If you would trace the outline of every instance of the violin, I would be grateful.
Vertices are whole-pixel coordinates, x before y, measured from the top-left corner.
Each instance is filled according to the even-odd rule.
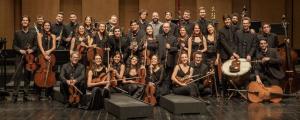
[[[108,77],[106,73],[102,73],[99,75],[100,76],[92,80],[92,83],[96,83],[106,81]]]
[[[74,85],[69,85],[68,92],[69,90],[69,94],[70,93],[68,102],[72,105],[77,105],[80,101],[80,96],[78,91],[75,87]]]
[[[81,43],[77,45],[76,48],[79,53],[80,58],[82,54],[86,48],[84,47],[86,46],[82,46]],[[87,38],[85,38],[81,41],[86,44],[88,42]]]
[[[179,82],[182,84],[186,84],[190,82],[191,82],[192,79],[191,78],[188,74],[187,76],[181,77],[176,76],[176,78],[178,81]],[[174,83],[177,85],[178,85],[180,84]]]
[[[42,54],[38,56],[38,63],[40,67],[36,72],[34,77],[35,83],[38,87],[46,88],[53,87],[55,85],[56,81],[55,73],[52,68],[55,64],[56,60],[54,55],[52,54],[50,54],[50,60],[46,60]]]
[[[36,62],[35,64],[34,62],[35,58],[33,54],[27,54],[25,55],[26,65],[25,64],[26,68],[25,66],[26,70],[31,71],[29,72],[34,72],[37,68]]]
[[[256,83],[258,82],[252,81],[248,86],[248,97],[249,101],[256,103],[257,103],[261,102],[265,100],[270,101],[274,103],[278,103],[282,100],[283,92],[282,88],[278,86],[274,85],[270,87],[266,87],[262,84]]]
[[[153,106],[157,104],[157,101],[155,96],[154,96],[156,89],[154,85],[150,85],[148,84],[145,89],[145,95],[146,93],[144,100],[144,102],[152,105]]]
[[[112,87],[116,87],[117,85],[118,80],[116,78],[116,72],[114,71],[109,71],[111,72],[110,75],[110,82],[111,80],[110,84]]]

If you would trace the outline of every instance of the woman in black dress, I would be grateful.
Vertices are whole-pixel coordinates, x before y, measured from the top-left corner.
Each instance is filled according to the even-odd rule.
[[[94,64],[93,64],[91,69],[88,71],[88,75],[87,84],[88,90],[92,92],[92,97],[88,103],[87,105],[87,109],[92,109],[94,110],[103,108],[104,104],[104,98],[109,98],[110,96],[110,92],[109,87],[110,83],[109,81],[110,77],[107,73],[106,75],[107,70],[105,66],[102,63],[102,58],[100,55],[96,55],[94,59]]]
[[[205,53],[207,50],[207,44],[205,36],[202,34],[199,24],[195,24],[193,28],[193,32],[191,36],[188,40],[188,58],[191,59],[192,54],[196,51],[201,51],[199,52]]]
[[[170,85],[168,81],[167,83],[166,76],[164,69],[162,64],[161,66],[158,56],[159,55],[153,55],[151,58],[151,64],[149,66],[149,71],[147,77],[147,82],[145,90],[145,93],[150,92],[146,90],[149,90],[150,88],[154,88],[155,92],[154,95],[156,99],[156,101],[159,101],[160,97],[169,93],[169,87]],[[146,94],[145,96],[145,100],[147,101],[151,101],[148,99],[151,99],[149,95]],[[154,103],[153,105],[155,105]]]
[[[144,83],[140,83],[139,80],[141,79],[140,76],[140,72],[146,67],[138,65],[138,60],[137,56],[132,56],[130,60],[130,64],[126,67],[124,75],[125,79],[123,79],[122,83],[124,84],[123,89],[128,92],[128,94],[134,97],[134,98],[141,99],[143,95],[143,93]]]
[[[187,80],[188,81],[193,80],[190,78],[193,74],[193,69],[189,64],[189,60],[188,56],[186,52],[182,52],[182,53],[180,56],[180,63],[177,65],[175,67],[171,78],[174,84],[173,88],[173,92],[174,94],[183,95],[187,95],[195,97],[198,97],[199,93],[197,85],[194,83],[187,84],[189,83],[183,81]]]

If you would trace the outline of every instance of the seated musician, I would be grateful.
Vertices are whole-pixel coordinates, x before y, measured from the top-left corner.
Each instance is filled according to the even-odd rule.
[[[257,60],[261,61],[255,67],[255,79],[253,75],[251,76],[252,80],[255,80],[258,82],[267,86],[274,85],[279,85],[279,81],[283,79],[285,75],[281,68],[281,63],[279,55],[277,51],[277,49],[271,48],[268,47],[268,45],[267,38],[260,38],[259,43],[259,49],[256,53],[256,56]]]
[[[180,56],[180,61],[178,65],[176,65],[172,74],[171,79],[172,80],[174,84],[173,89],[173,93],[176,94],[183,95],[187,95],[195,97],[198,97],[199,93],[197,85],[194,83],[188,83],[193,79],[189,78],[193,75],[193,68],[189,65],[188,61],[189,61],[188,55],[186,52],[182,52]]]
[[[143,94],[144,83],[140,83],[139,81],[141,78],[139,73],[140,73],[142,69],[146,69],[145,68],[144,66],[139,67],[141,66],[138,64],[138,60],[137,56],[133,56],[130,60],[130,64],[126,67],[124,75],[125,79],[122,82],[124,86],[123,87],[125,91],[127,91],[129,95],[133,96],[134,98],[141,99],[141,98]]]
[[[76,87],[84,94],[86,93],[85,82],[85,66],[80,63],[78,63],[79,59],[80,59],[79,54],[77,51],[73,51],[70,57],[70,62],[63,65],[61,69],[60,76],[59,75],[61,82],[60,87],[60,91],[64,98],[64,103],[68,103],[67,102],[70,94],[68,89],[70,86],[74,86]]]
[[[147,78],[147,82],[145,90],[145,97],[144,101],[153,104],[151,105],[155,105],[158,100],[159,100],[162,95],[165,95],[169,93],[169,86],[166,80],[165,81],[166,75],[163,67],[164,66],[160,64],[159,60],[158,55],[153,55],[151,58],[151,63],[149,66],[149,72]],[[149,90],[152,88],[154,88],[155,93],[154,94],[155,99],[150,98],[152,97],[154,97],[149,95],[151,91]]]
[[[193,72],[193,76],[197,75],[198,77],[193,78],[196,79],[197,79],[207,74],[209,68],[208,67],[203,60],[203,54],[199,51],[197,51],[193,53],[193,60],[190,64],[191,68],[192,66],[194,70]],[[212,91],[210,87],[208,86],[204,86],[204,85],[203,81],[204,83],[205,78],[203,79],[196,82],[196,83],[199,89],[200,94],[202,95],[206,95],[211,94]]]
[[[94,63],[88,72],[87,81],[87,86],[89,91],[90,89],[92,93],[92,97],[90,100],[87,105],[87,109],[94,109],[94,110],[103,108],[104,106],[104,98],[109,98],[110,96],[110,92],[109,87],[110,83],[109,80],[110,76],[108,76],[106,67],[102,63],[102,58],[100,55],[96,54],[94,58]]]
[[[122,79],[125,71],[125,66],[122,61],[122,56],[120,52],[118,51],[116,51],[113,57],[113,59],[112,63],[110,67],[112,67],[109,69],[111,69],[115,72],[115,76],[117,80]],[[122,92],[122,90],[120,88],[120,83],[119,85],[117,81],[117,86],[112,89],[111,91],[114,92]],[[114,89],[115,88],[117,89]]]

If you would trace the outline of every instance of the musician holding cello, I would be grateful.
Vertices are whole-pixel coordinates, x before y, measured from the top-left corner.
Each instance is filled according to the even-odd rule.
[[[15,74],[14,85],[16,87],[13,96],[13,100],[16,100],[18,96],[18,93],[20,80],[24,79],[24,99],[27,100],[27,96],[28,88],[30,83],[31,77],[29,77],[33,75],[28,71],[34,71],[34,69],[25,69],[23,74],[22,70],[26,67],[24,62],[25,56],[31,55],[33,56],[33,60],[32,58],[31,61],[32,63],[34,61],[34,57],[32,54],[37,50],[37,36],[35,32],[30,30],[29,29],[30,18],[27,16],[22,16],[21,23],[22,27],[21,30],[16,31],[14,35],[13,45],[13,49],[17,52],[16,57],[17,55],[16,64],[18,66]]]
[[[38,87],[40,94],[40,99],[42,99],[46,97],[52,97],[52,88],[55,84],[56,81],[55,74],[52,70],[52,68],[55,64],[55,57],[53,54],[53,53],[56,48],[56,37],[55,35],[51,33],[51,25],[50,21],[45,20],[45,21],[43,24],[43,30],[37,35],[37,39],[39,50],[38,56],[39,68],[36,72],[34,77],[35,81],[35,85]],[[43,94],[44,91],[45,89],[46,87],[46,94]],[[41,91],[39,90],[43,90],[43,91]]]
[[[72,87],[76,89],[71,91],[75,92],[80,93],[80,97],[86,93],[85,90],[85,68],[84,64],[78,63],[80,58],[79,55],[79,54],[76,50],[74,53],[73,51],[70,57],[70,62],[63,65],[61,69],[60,76],[61,82],[60,87],[60,91],[64,98],[64,99],[63,103],[67,103],[68,106],[74,103],[69,103],[67,102],[71,99],[69,99],[71,94],[69,91],[69,88]],[[73,102],[75,101],[70,101]]]
[[[100,55],[96,54],[94,58],[94,63],[88,72],[87,80],[87,84],[88,90],[90,90],[92,93],[92,97],[88,104],[87,105],[87,109],[100,109],[104,107],[104,98],[109,98],[110,96],[110,87],[109,89],[110,83],[110,77],[108,73],[107,75],[108,69],[102,63],[102,58]]]

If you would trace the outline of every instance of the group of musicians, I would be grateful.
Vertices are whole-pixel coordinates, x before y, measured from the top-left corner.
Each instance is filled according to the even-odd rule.
[[[223,16],[224,27],[217,31],[215,24],[206,18],[206,11],[204,7],[201,7],[199,13],[200,18],[194,22],[190,19],[192,14],[189,10],[185,10],[181,20],[176,24],[172,22],[172,12],[165,12],[165,20],[161,20],[157,12],[153,12],[151,21],[147,21],[148,13],[145,9],[139,12],[139,20],[130,20],[130,29],[128,33],[124,33],[123,28],[119,26],[117,16],[112,15],[108,23],[95,23],[94,19],[89,16],[85,17],[84,22],[80,24],[75,13],[71,13],[69,17],[70,23],[63,25],[64,15],[61,11],[56,15],[56,21],[52,23],[39,16],[33,27],[30,27],[30,20],[29,16],[22,16],[21,24],[22,28],[14,33],[13,48],[17,53],[17,65],[21,65],[14,83],[17,88],[20,80],[25,80],[24,99],[27,97],[29,83],[33,78],[34,74],[44,74],[45,84],[50,80],[48,76],[50,71],[49,66],[45,68],[44,72],[29,71],[26,67],[29,61],[24,60],[29,53],[35,56],[34,63],[43,59],[50,63],[54,56],[53,55],[56,49],[70,50],[70,56],[70,61],[62,66],[59,74],[61,94],[64,96],[64,103],[68,104],[78,99],[70,94],[81,93],[77,95],[82,100],[87,91],[92,93],[92,98],[85,103],[79,103],[81,107],[88,109],[98,109],[103,108],[104,98],[109,98],[111,92],[122,92],[136,99],[155,105],[159,102],[159,98],[164,95],[172,93],[180,95],[185,95],[196,97],[211,95],[215,95],[214,89],[226,95],[226,90],[230,85],[226,83],[228,78],[225,75],[219,80],[222,71],[218,70],[218,66],[227,60],[245,58],[247,61],[260,60],[251,71],[254,74],[246,81],[255,81],[262,84],[269,85],[279,84],[279,80],[283,79],[284,73],[280,68],[281,63],[276,49],[278,46],[278,40],[276,35],[270,32],[270,24],[266,23],[262,24],[262,33],[259,34],[250,29],[251,23],[251,19],[247,17],[238,18],[236,14]],[[42,88],[47,89],[46,96],[52,97],[52,87]],[[18,97],[17,90],[13,97]]]

